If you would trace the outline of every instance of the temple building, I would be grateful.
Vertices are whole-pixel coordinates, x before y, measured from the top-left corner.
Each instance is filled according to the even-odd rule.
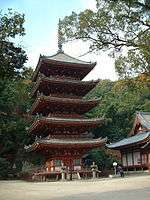
[[[109,148],[115,150],[119,150],[121,154],[121,159],[123,167],[127,170],[133,170],[150,169],[150,112],[137,112],[136,115],[132,130],[129,134],[129,137],[115,143],[113,143],[106,146]]]
[[[40,56],[37,66],[34,72],[32,80],[34,84],[31,94],[31,96],[36,99],[31,108],[30,114],[36,117],[28,131],[29,135],[35,138],[34,142],[26,147],[26,151],[29,152],[42,153],[46,159],[45,169],[48,173],[62,170],[61,169],[61,165],[65,166],[67,170],[82,170],[83,166],[82,158],[86,153],[95,148],[99,148],[106,143],[106,138],[102,139],[103,138],[94,139],[90,130],[105,123],[103,118],[99,119],[100,118],[89,119],[84,116],[84,114],[99,104],[100,99],[86,100],[83,97],[97,85],[99,81],[85,81],[81,80],[95,67],[96,63],[82,61],[72,57],[63,52],[60,37],[59,40],[58,45],[59,49],[58,52],[52,56]]]

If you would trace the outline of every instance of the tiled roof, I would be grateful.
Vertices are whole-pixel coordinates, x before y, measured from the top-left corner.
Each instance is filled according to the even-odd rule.
[[[137,113],[138,117],[139,118],[141,123],[144,128],[150,129],[150,112],[139,112]]]
[[[56,65],[58,67],[56,64],[67,67],[70,71],[70,67],[71,67],[75,69],[82,69],[82,71],[86,72],[81,75],[81,79],[82,79],[95,67],[96,63],[97,62],[88,62],[77,59],[68,55],[63,52],[58,52],[57,54],[50,56],[48,56],[40,55],[38,63],[34,72],[33,77],[32,76],[33,81],[35,81],[38,73],[43,62],[46,63]],[[80,70],[78,70],[79,72],[80,74]]]
[[[88,92],[88,91],[93,89],[100,81],[99,80],[85,81],[70,80],[66,79],[58,79],[50,77],[46,77],[38,79],[33,88],[31,92],[31,96],[34,95],[35,91],[36,92],[40,85],[41,84],[44,82],[44,84],[45,82],[48,86],[49,84],[54,85],[58,84],[62,86],[62,90],[63,89],[63,85],[69,86],[70,88],[70,85],[76,87],[81,87],[81,86],[85,88],[82,89],[83,93],[83,94]],[[86,90],[84,89],[87,88]]]
[[[83,64],[88,65],[86,64],[92,65],[92,63],[92,62],[88,62],[80,60],[70,56],[67,54],[63,52],[58,52],[58,53],[52,56],[42,56],[43,59],[45,59],[57,61],[70,63],[77,64],[82,64],[85,65]],[[93,64],[97,64],[95,63],[93,63]]]
[[[76,118],[62,118],[52,117],[54,118],[50,117],[47,117],[44,119],[50,122],[54,121],[61,122],[77,122],[81,123],[84,122],[82,123],[86,122],[89,123],[94,122],[92,123],[97,122],[104,122],[104,119],[102,118],[98,118],[86,119],[82,119],[78,118],[80,119]]]
[[[70,127],[68,126],[74,127],[78,127],[78,128],[82,126],[82,129],[84,126],[84,128],[86,127],[87,129],[102,125],[105,121],[104,118],[94,118],[90,119],[76,118],[66,118],[50,117],[41,117],[37,118],[30,127],[28,131],[30,133],[31,133],[38,130],[38,131],[45,127],[45,123],[49,128],[52,126],[56,126],[61,125],[63,127]],[[60,126],[59,128],[61,128]]]
[[[78,140],[72,139],[54,139],[50,138],[52,139],[44,138],[46,139],[40,139],[36,141],[36,142],[31,145],[25,147],[25,148],[27,151],[31,151],[35,149],[40,145],[47,145],[51,147],[54,145],[57,145],[57,147],[64,145],[66,145],[69,147],[67,148],[72,148],[74,146],[79,145],[83,147],[85,147],[87,145],[97,145],[104,144],[107,140],[107,138],[89,139],[82,139]]]
[[[44,109],[48,109],[46,110],[50,112],[50,108],[53,108],[53,110],[58,110],[54,108],[58,106],[53,106],[57,104],[60,106],[64,108],[73,108],[77,109],[76,112],[78,112],[82,113],[83,111],[87,112],[91,109],[98,105],[100,101],[100,99],[87,100],[83,99],[77,99],[65,98],[61,98],[49,96],[40,95],[42,96],[37,97],[37,98],[33,105],[32,106],[30,113],[38,113],[42,111],[41,108]],[[44,103],[44,108],[43,106]]]
[[[45,138],[47,139],[43,139],[39,141],[38,142],[38,143],[43,144],[54,144],[52,143],[57,144],[84,144],[89,143],[89,144],[102,142],[106,141],[106,137],[105,139],[100,138],[96,139],[79,139],[81,140],[73,139],[49,139]]]
[[[52,101],[57,102],[57,101],[60,102],[69,102],[85,104],[88,103],[86,104],[91,103],[99,103],[101,99],[100,98],[98,99],[89,100],[83,99],[77,99],[65,98],[61,97],[63,98],[58,97],[48,96],[40,95],[42,96],[36,97],[42,100]]]
[[[126,138],[115,143],[109,144],[107,144],[107,147],[110,148],[114,149],[117,148],[115,149],[125,146],[135,144],[139,142],[141,142],[148,138],[150,138],[150,132],[146,132],[144,133],[140,133],[134,136],[127,138]]]

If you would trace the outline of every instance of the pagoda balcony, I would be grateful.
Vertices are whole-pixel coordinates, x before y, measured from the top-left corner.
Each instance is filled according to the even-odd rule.
[[[90,100],[78,99],[62,98],[46,96],[40,95],[42,96],[37,97],[35,102],[32,106],[31,111],[30,109],[30,114],[34,115],[38,113],[38,114],[42,114],[44,116],[48,116],[49,113],[50,115],[51,116],[56,116],[72,118],[82,118],[82,115],[90,110],[99,104],[100,99]]]
[[[60,130],[60,132],[66,132],[66,134],[70,134],[74,132],[75,132],[78,134],[86,132],[89,128],[90,129],[103,125],[101,124],[104,124],[104,119],[102,118],[86,119],[68,118],[64,118],[40,117],[40,118],[35,120],[31,126],[28,131],[28,133],[33,134],[40,134],[42,133],[46,135],[47,134],[48,136],[49,130],[53,131],[51,130],[57,131],[55,130]]]
[[[93,136],[93,133],[91,132],[85,131],[87,132],[85,132],[81,134],[71,133],[67,135],[67,134],[60,132],[55,132],[57,133],[51,132],[49,132],[49,134],[45,136],[44,135],[42,136],[48,139],[78,139],[76,140],[83,139],[89,139],[91,138],[92,140]],[[41,134],[39,137],[39,135],[37,136],[36,134],[35,138],[33,135],[32,140],[33,142],[34,140],[37,141],[37,139],[41,139],[42,138]]]
[[[91,138],[92,140],[93,136],[92,132],[89,132],[87,131],[81,134],[73,134],[73,133],[66,135],[67,134],[58,133],[60,134],[56,133],[58,134],[51,133],[50,132],[48,136],[46,136],[46,138],[51,139],[78,139],[76,140],[83,139],[88,139],[86,138],[90,139]],[[37,136],[36,136],[36,138],[41,138]]]
[[[99,80],[95,81],[79,81],[75,80],[59,79],[43,77],[44,78],[39,78],[35,84],[31,93],[31,96],[36,96],[37,94],[37,92],[42,93],[47,96],[48,96],[51,94],[53,97],[53,94],[65,94],[68,96],[78,96],[78,98],[80,98],[84,96],[90,91],[98,84]]]
[[[60,80],[58,79],[65,80],[78,81],[80,81],[80,79],[76,79],[72,77],[63,75],[52,75],[48,76],[48,77],[44,75],[44,74],[39,72],[37,76],[37,80],[43,78],[51,78],[57,80],[57,79]]]
[[[62,113],[58,112],[60,113],[57,113],[53,114],[55,113],[51,113],[47,116],[52,118],[56,117],[55,118],[57,117],[58,118],[82,118],[80,119],[85,118],[84,116],[80,115],[73,113],[75,114],[71,113],[73,114],[63,113]]]
[[[68,55],[63,52],[58,52],[58,53],[52,56],[40,56],[38,63],[32,78],[33,81],[36,81],[38,74],[38,73],[42,73],[46,76],[48,77],[51,76],[58,76],[56,75],[63,76],[72,77],[72,79],[82,80],[94,67],[97,64],[95,63],[82,61],[78,59],[72,57]]]

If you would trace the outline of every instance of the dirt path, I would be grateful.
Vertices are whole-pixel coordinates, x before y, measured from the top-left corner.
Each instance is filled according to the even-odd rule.
[[[21,181],[0,181],[0,200],[61,200],[89,200],[87,199],[94,200],[133,200],[150,200],[150,176],[139,176],[137,177],[132,177],[120,179],[111,179],[92,181],[83,181],[61,182],[47,182],[33,183]]]

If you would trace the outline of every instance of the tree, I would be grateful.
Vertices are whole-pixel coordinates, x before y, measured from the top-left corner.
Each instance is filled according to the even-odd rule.
[[[15,46],[15,45],[12,41],[17,35],[22,36],[25,34],[25,30],[23,26],[24,22],[24,15],[22,15],[16,12],[12,12],[12,11],[13,10],[9,9],[8,13],[4,14],[0,13],[0,79],[2,80],[10,78],[13,78],[11,79],[18,77],[24,69],[24,63],[26,62],[27,58],[27,57],[24,50],[20,47]]]
[[[20,170],[20,166],[19,166],[24,155],[23,152],[23,148],[25,144],[28,140],[26,132],[26,126],[29,125],[25,115],[31,104],[31,101],[28,94],[30,90],[30,82],[31,74],[33,70],[24,66],[27,59],[26,53],[22,48],[15,45],[12,41],[17,35],[22,36],[26,33],[23,26],[24,22],[24,16],[9,9],[8,13],[3,15],[1,11],[0,16],[0,142],[0,161],[1,169],[0,178],[7,178],[8,174],[13,172],[13,166],[15,162],[17,165],[17,171]]]
[[[126,137],[129,132],[131,131],[136,111],[150,111],[150,92],[149,88],[150,76],[142,75],[136,78],[132,78],[130,82],[122,80],[120,80],[113,82],[106,80],[100,82],[97,87],[86,96],[86,99],[101,98],[99,106],[89,112],[88,115],[90,117],[103,117],[106,119],[106,123],[101,127],[94,130],[93,131],[95,137],[108,137],[108,141],[111,142],[117,141]]]
[[[7,174],[11,172],[11,174],[13,170],[11,170],[13,167],[14,163],[21,163],[25,156],[24,147],[24,145],[29,143],[29,138],[26,132],[26,127],[28,127],[30,123],[29,122],[27,116],[27,111],[31,106],[31,100],[28,95],[30,91],[31,85],[29,79],[22,78],[22,79],[17,80],[12,82],[7,80],[7,85],[6,83],[5,87],[1,93],[0,100],[0,108],[1,106],[0,115],[0,159],[4,160],[4,165],[6,160],[7,161],[9,162],[9,167],[4,170],[7,171]],[[16,171],[20,170],[20,166],[18,164]],[[6,178],[5,174],[2,173],[4,178]]]
[[[89,155],[88,158],[93,161],[95,162],[98,167],[99,170],[104,171],[110,169],[112,169],[113,163],[115,161],[119,162],[118,161],[118,160],[107,154],[106,155],[106,151],[102,149],[101,150],[95,149],[96,150],[92,150]]]
[[[80,39],[89,42],[89,52],[93,52],[103,50],[116,57],[116,71],[119,73],[120,77],[132,77],[141,73],[150,73],[150,20],[150,6],[149,1],[125,0],[120,1],[116,0],[96,0],[96,9],[95,11],[88,9],[78,14],[77,15],[74,11],[70,16],[66,16],[61,22],[61,29],[63,36],[63,41],[68,41],[76,39]]]

